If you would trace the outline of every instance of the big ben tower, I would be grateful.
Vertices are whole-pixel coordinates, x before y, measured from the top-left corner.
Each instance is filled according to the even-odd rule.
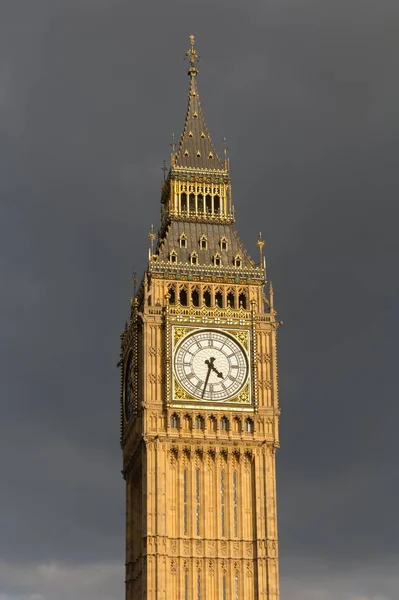
[[[123,474],[126,484],[126,600],[279,600],[275,452],[279,445],[278,428],[279,417],[276,344],[277,326],[271,283],[267,289],[262,237],[258,237],[259,259],[252,261],[235,231],[228,159],[219,159],[205,124],[199,97],[196,45],[190,36],[188,107],[183,131],[178,147],[173,147],[170,169],[161,194],[162,215],[158,233],[151,232],[148,264],[140,286],[132,301],[130,319],[121,337],[122,390],[121,441],[123,452]]]

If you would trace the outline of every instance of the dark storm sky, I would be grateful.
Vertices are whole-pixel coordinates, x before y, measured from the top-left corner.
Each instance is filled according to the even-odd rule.
[[[179,138],[185,115],[188,80],[183,59],[192,32],[201,56],[199,82],[206,122],[218,149],[227,135],[238,230],[249,251],[255,256],[257,233],[262,230],[280,318],[285,322],[280,334],[281,449],[278,454],[278,480],[282,600],[397,600],[399,596],[399,505],[397,351],[398,326],[399,56],[399,3],[395,0],[225,0],[129,2],[125,0],[2,0],[0,8],[0,329],[1,333],[0,390],[0,600],[116,600],[123,597],[123,538],[124,502],[118,434],[119,396],[119,335],[128,314],[132,271],[145,269],[149,225],[158,223],[162,159],[169,159],[171,133]]]

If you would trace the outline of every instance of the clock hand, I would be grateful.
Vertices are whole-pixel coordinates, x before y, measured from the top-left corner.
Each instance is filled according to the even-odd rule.
[[[201,398],[203,398],[205,393],[206,387],[207,386],[211,371],[214,367],[213,368],[213,363],[215,359],[212,356],[209,360],[205,360],[205,364],[209,365],[208,366],[208,371],[207,373]]]
[[[216,374],[217,374],[218,378],[223,378],[223,374],[217,370],[215,366],[214,365],[215,358],[211,358],[210,361],[205,361],[206,364],[208,364],[208,368],[212,369]]]

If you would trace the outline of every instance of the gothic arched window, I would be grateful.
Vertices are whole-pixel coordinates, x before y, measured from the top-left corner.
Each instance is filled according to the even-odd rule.
[[[201,235],[199,243],[200,245],[200,249],[204,250],[207,249],[207,239],[205,235]]]
[[[242,262],[241,257],[238,253],[234,258],[234,266],[240,268],[242,266]]]
[[[245,309],[247,308],[247,296],[245,292],[243,290],[239,295],[239,306]]]
[[[180,291],[179,296],[179,301],[182,306],[187,306],[187,300],[188,302],[187,294],[187,290],[184,288],[183,287]]]
[[[179,418],[177,414],[175,413],[171,415],[170,422],[170,426],[175,429],[179,428]]]
[[[211,307],[211,294],[209,289],[206,289],[205,291],[204,289],[203,300],[206,307]]]
[[[186,248],[187,246],[187,238],[185,234],[183,233],[182,233],[179,238],[179,243],[181,248]]]
[[[233,308],[235,307],[235,296],[234,294],[230,289],[227,294],[227,306]]]
[[[252,419],[249,418],[245,420],[244,427],[244,431],[247,433],[253,433],[254,429],[254,424],[252,420]]]
[[[175,304],[176,302],[176,293],[175,286],[172,285],[168,287],[168,292],[170,297],[169,299],[169,303],[171,304]]]
[[[203,430],[204,428],[204,419],[201,415],[197,415],[196,419],[195,420],[195,429],[199,430]]]
[[[229,421],[227,417],[222,417],[221,422],[221,430],[224,431],[228,431],[229,429]]]
[[[213,262],[215,266],[221,266],[221,258],[219,254],[217,253],[216,253],[213,258]]]
[[[199,307],[200,301],[199,303],[200,298],[199,296],[199,292],[197,288],[194,288],[191,293],[191,298],[193,306],[198,307]]]
[[[221,291],[219,289],[215,294],[215,306],[217,306],[221,308],[223,303],[223,296]]]

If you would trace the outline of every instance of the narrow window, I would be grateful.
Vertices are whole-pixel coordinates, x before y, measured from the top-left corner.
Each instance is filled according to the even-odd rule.
[[[187,292],[185,289],[181,289],[180,292],[179,297],[179,301],[182,306],[187,306]]]
[[[238,536],[237,515],[237,472],[233,472],[233,507],[234,529],[234,536],[236,537]]]
[[[202,194],[199,194],[197,198],[197,209],[199,213],[203,213],[204,211],[204,198]]]
[[[195,196],[194,194],[190,194],[189,199],[189,208],[190,212],[196,213],[195,212]]]
[[[194,251],[190,256],[190,260],[192,265],[197,265],[198,263],[198,256]]]
[[[204,420],[202,416],[198,415],[196,418],[195,423],[195,428],[201,430],[205,429],[204,428]]]
[[[239,578],[237,573],[235,576],[235,600],[239,600]]]
[[[171,263],[176,263],[177,261],[177,255],[175,251],[174,250],[170,253],[169,258]]]
[[[202,235],[200,239],[200,249],[207,249],[207,240],[205,235]]]
[[[245,424],[245,432],[249,433],[253,433],[254,428],[253,421],[250,419],[246,419]]]
[[[235,297],[233,293],[231,292],[230,291],[227,295],[227,306],[233,308],[234,308],[235,304]]]
[[[240,293],[239,296],[239,306],[245,309],[247,308],[247,298],[245,293]]]
[[[219,267],[221,264],[221,260],[219,256],[217,255],[215,255],[214,258],[214,265]]]
[[[220,291],[215,294],[215,305],[219,307],[222,307],[223,299],[222,293]]]
[[[192,292],[192,302],[193,306],[198,307],[199,305],[199,294],[198,290],[194,289]]]
[[[234,259],[234,266],[240,268],[242,265],[241,257],[238,255],[236,255]]]
[[[200,471],[198,468],[196,471],[196,533],[199,537],[200,533]]]
[[[176,302],[176,294],[174,286],[170,286],[168,289],[169,297],[170,295],[169,302],[171,304],[175,304]]]
[[[220,211],[220,199],[218,195],[215,195],[214,198],[214,211],[215,213],[219,213]]]
[[[171,417],[171,428],[177,429],[179,426],[179,419],[178,415],[174,414]]]
[[[184,535],[188,534],[188,491],[187,489],[188,485],[187,478],[188,480],[187,469],[185,469],[183,473],[183,523]]]
[[[208,307],[212,306],[211,305],[211,295],[209,290],[206,290],[204,293],[203,297],[205,306]]]
[[[184,212],[188,211],[187,210],[187,195],[184,191],[181,195],[181,210]]]
[[[227,417],[223,417],[221,420],[221,430],[224,431],[228,431],[229,429],[229,422]]]
[[[197,577],[197,600],[201,600],[201,577],[200,572],[198,572]]]
[[[184,576],[184,600],[189,600],[189,586],[188,571],[185,571]]]
[[[221,473],[221,487],[220,491],[221,497],[221,534],[224,538],[225,534],[225,473],[223,470]]]
[[[208,193],[206,196],[206,211],[207,213],[211,213],[212,211],[212,199],[210,195]]]
[[[180,237],[180,247],[182,248],[186,248],[187,246],[187,239],[185,235],[183,233]]]
[[[222,251],[226,251],[228,247],[228,243],[226,238],[222,238],[220,242],[220,246]]]

